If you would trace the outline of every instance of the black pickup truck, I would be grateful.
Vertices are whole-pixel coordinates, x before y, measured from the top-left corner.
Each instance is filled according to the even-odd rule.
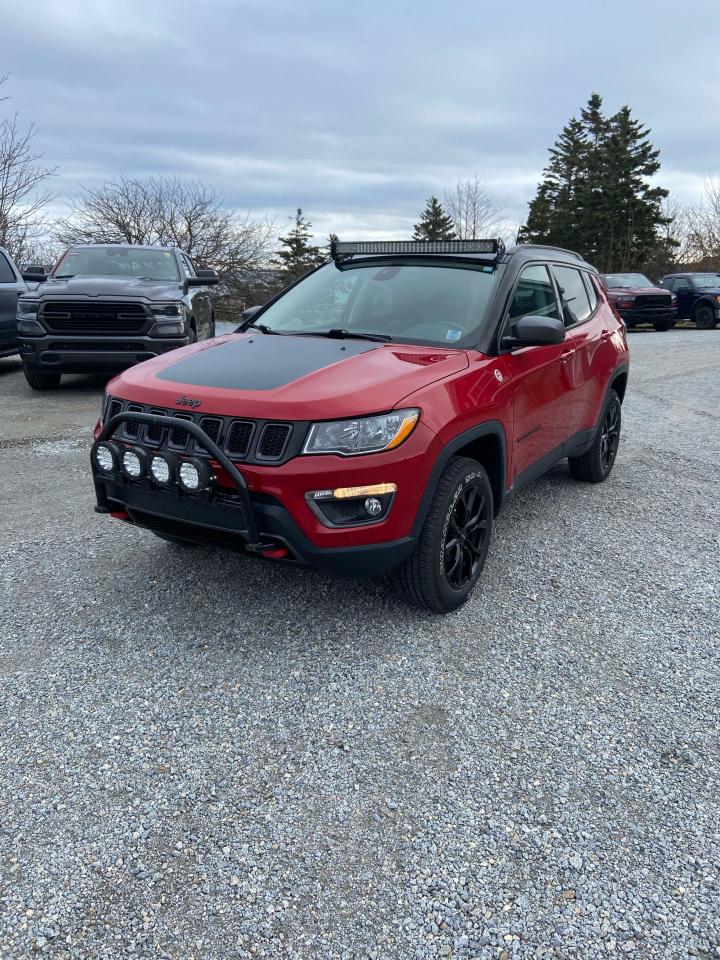
[[[103,373],[117,371],[182,346],[214,336],[214,315],[208,287],[218,283],[216,271],[197,269],[188,255],[176,247],[127,245],[78,245],[69,248],[48,276],[39,274],[32,278],[40,281],[36,290],[21,295],[17,307],[17,334],[26,380],[33,389],[44,390],[58,387],[63,373]]]

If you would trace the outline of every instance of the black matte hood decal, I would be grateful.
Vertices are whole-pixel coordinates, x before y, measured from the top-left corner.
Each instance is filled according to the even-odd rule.
[[[243,337],[200,350],[163,368],[156,376],[160,380],[172,381],[188,387],[197,386],[244,390],[270,390],[275,389],[332,364],[378,348],[379,344],[366,341],[344,340],[313,337],[270,335],[261,334],[250,338]]]

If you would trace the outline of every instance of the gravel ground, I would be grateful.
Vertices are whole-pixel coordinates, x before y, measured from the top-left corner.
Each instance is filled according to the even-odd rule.
[[[499,523],[482,586],[463,610],[441,619],[399,605],[384,582],[346,583],[204,549],[184,551],[93,513],[86,454],[103,384],[73,377],[54,395],[31,394],[15,360],[0,361],[0,531],[0,956],[71,958],[472,958],[720,957],[720,709],[717,470],[720,459],[720,332],[633,333],[633,365],[619,458],[610,481],[597,487],[573,482],[563,464],[516,498]]]

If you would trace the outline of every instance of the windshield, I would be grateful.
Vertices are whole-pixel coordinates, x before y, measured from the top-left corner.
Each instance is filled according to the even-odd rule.
[[[352,334],[372,334],[390,338],[395,341],[451,347],[455,346],[478,327],[483,317],[495,279],[494,266],[370,264],[359,263],[341,268],[328,264],[299,283],[263,312],[260,322],[275,331],[285,333],[308,334],[339,330]]]
[[[167,250],[128,246],[109,245],[105,247],[72,248],[64,255],[53,274],[55,278],[66,276],[107,276],[171,281],[179,279],[174,253]]]
[[[720,287],[720,274],[693,274],[693,280],[696,287],[703,289],[711,289]]]
[[[616,274],[604,275],[604,281],[607,288],[650,287],[654,285],[644,275],[633,273]]]

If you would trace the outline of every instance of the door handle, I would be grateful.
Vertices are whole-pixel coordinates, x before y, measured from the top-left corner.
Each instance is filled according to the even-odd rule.
[[[564,361],[575,355],[575,349],[571,349],[566,351],[562,353],[560,359]]]

